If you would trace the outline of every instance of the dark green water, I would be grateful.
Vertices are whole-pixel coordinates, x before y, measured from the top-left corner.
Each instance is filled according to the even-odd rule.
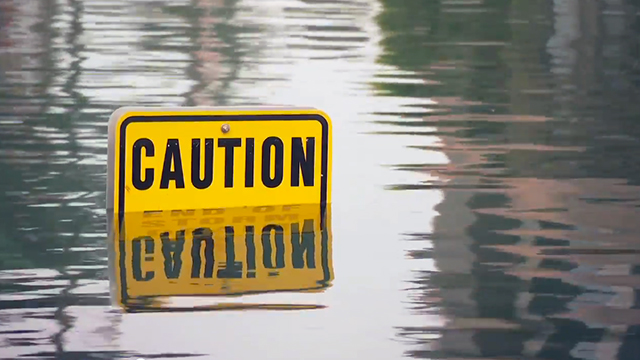
[[[137,358],[288,359],[610,359],[640,359],[640,160],[640,3],[633,0],[496,0],[262,1],[186,0],[178,1],[0,0],[0,357],[4,359],[133,359]],[[331,257],[334,279],[319,293],[280,292],[232,298],[231,303],[308,304],[308,309],[186,311],[142,314],[122,313],[110,297],[105,203],[108,117],[119,106],[263,105],[315,106],[332,116],[334,150]]]

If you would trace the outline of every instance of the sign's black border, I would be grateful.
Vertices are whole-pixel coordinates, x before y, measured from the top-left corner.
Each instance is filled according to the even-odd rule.
[[[125,246],[123,237],[124,221],[126,169],[126,129],[129,124],[137,122],[201,122],[205,121],[216,122],[249,121],[266,121],[285,120],[296,121],[305,120],[318,121],[322,126],[322,136],[321,151],[322,161],[321,165],[320,214],[320,228],[323,235],[321,252],[324,277],[319,283],[320,287],[298,290],[309,290],[327,287],[327,282],[331,277],[331,273],[328,267],[328,235],[325,228],[328,184],[329,126],[327,119],[317,114],[272,114],[261,115],[171,115],[167,116],[149,115],[139,115],[131,116],[122,121],[119,126],[120,140],[119,138],[118,179],[118,227],[120,236],[119,243],[120,257],[119,261],[120,269],[121,300],[125,307],[128,298],[126,281]]]
[[[293,121],[308,120],[314,120],[320,122],[322,126],[322,142],[321,149],[322,155],[320,201],[321,211],[326,205],[327,200],[328,160],[328,122],[324,117],[314,114],[292,114],[274,115],[270,114],[268,115],[186,115],[164,116],[131,116],[121,122],[120,129],[120,147],[118,163],[119,174],[118,199],[118,206],[119,220],[121,220],[124,213],[125,198],[126,152],[126,129],[129,124],[136,122],[182,122],[225,121],[264,121],[287,120]]]

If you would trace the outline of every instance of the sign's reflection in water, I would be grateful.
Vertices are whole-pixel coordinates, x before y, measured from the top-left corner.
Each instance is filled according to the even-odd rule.
[[[119,232],[115,221],[110,221],[109,252],[111,295],[114,302],[126,312],[261,309],[289,310],[323,308],[316,304],[270,303],[248,303],[237,301],[240,296],[279,292],[320,292],[329,287],[334,276],[332,267],[331,248],[332,243],[330,206],[322,207],[317,204],[305,204],[221,209],[198,209],[125,213],[117,221],[122,223]],[[185,305],[173,305],[176,300],[194,296],[197,301]]]

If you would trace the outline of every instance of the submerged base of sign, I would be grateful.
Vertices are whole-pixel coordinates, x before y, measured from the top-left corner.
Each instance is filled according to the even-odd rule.
[[[294,292],[301,293],[322,291],[329,287],[334,277],[332,265],[332,240],[330,207],[321,207],[317,204],[252,207],[149,211],[128,213],[118,219],[110,217],[109,250],[112,297],[115,303],[127,311],[157,311],[242,309],[298,309],[319,308],[316,304],[259,303],[227,302],[211,304],[211,300],[192,300],[189,307],[184,305],[184,297],[233,297],[269,293]]]
[[[196,312],[207,311],[268,310],[312,310],[325,308],[326,306],[317,304],[287,303],[251,303],[229,302],[209,303],[200,298],[196,299],[192,299],[191,305],[186,301],[174,301],[177,299],[165,297],[151,297],[153,298],[138,299],[129,302],[126,307],[126,312],[131,313],[170,312]]]
[[[324,112],[310,108],[264,107],[250,108],[205,108],[195,107],[173,108],[143,108],[125,107],[113,112],[109,122],[107,211],[117,214],[150,210],[221,208],[249,206],[283,205],[293,203],[328,204],[331,200],[331,171],[332,161],[331,120]]]

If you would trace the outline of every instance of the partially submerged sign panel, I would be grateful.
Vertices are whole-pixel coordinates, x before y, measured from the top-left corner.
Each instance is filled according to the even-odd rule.
[[[330,206],[322,214],[316,204],[302,204],[232,208],[208,208],[196,210],[174,210],[124,213],[122,230],[115,229],[115,240],[110,248],[114,297],[123,308],[157,306],[157,297],[184,296],[188,295],[227,296],[280,291],[319,291],[329,286],[333,278],[331,243]]]
[[[319,204],[323,206],[331,201],[331,122],[327,115],[315,109],[301,108],[121,108],[114,112],[109,123],[108,198],[108,210],[110,214],[158,210],[222,208],[287,204]]]
[[[322,111],[305,108],[137,108],[125,107],[114,112],[109,122],[108,191],[107,207],[111,240],[109,244],[114,294],[118,302],[126,308],[160,297],[195,295],[234,295],[278,291],[316,291],[327,287],[333,277],[331,262],[330,202],[331,194],[331,121]]]

